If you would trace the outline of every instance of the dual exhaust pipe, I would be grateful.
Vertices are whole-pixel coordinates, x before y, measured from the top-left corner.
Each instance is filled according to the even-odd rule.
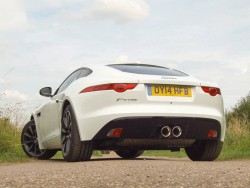
[[[172,131],[171,128],[168,126],[163,126],[161,129],[161,135],[166,138],[172,135],[176,138],[180,137],[182,134],[182,130],[180,126],[176,126],[172,128]]]

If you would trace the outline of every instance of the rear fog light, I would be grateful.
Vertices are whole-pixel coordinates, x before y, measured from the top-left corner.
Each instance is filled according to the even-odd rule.
[[[109,137],[120,137],[122,133],[123,129],[124,128],[117,128],[110,130],[107,135]]]
[[[217,136],[217,131],[215,130],[209,130],[208,134],[208,138],[216,138]]]

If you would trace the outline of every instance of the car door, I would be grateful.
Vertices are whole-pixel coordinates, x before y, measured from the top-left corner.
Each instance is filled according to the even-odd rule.
[[[81,70],[79,69],[71,74],[60,86],[52,97],[50,98],[48,103],[42,109],[40,113],[40,125],[43,135],[43,141],[47,148],[60,148],[61,142],[61,136],[60,138],[61,132],[60,128],[61,126],[61,115],[62,103],[65,96],[64,92],[71,83],[77,79],[79,74],[80,74]]]
[[[42,143],[43,141],[43,145],[46,145],[46,148],[51,147],[53,147],[59,144],[60,143],[59,133],[59,129],[58,128],[60,124],[59,119],[59,111],[60,103],[56,102],[52,97],[46,105],[44,106],[43,107],[39,113],[40,119],[40,129],[42,132],[43,138]]]

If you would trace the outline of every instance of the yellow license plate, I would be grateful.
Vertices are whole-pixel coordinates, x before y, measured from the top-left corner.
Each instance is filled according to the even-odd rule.
[[[148,85],[147,87],[149,97],[150,96],[166,96],[183,97],[192,97],[192,88],[188,86],[166,85]]]

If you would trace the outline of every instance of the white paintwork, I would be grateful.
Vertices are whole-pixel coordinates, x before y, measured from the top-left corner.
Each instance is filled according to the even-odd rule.
[[[222,128],[222,132],[220,140],[224,140],[226,124],[225,124],[223,100],[221,94],[213,97],[203,91],[200,86],[218,87],[217,85],[197,80],[196,78],[190,76],[186,77],[160,76],[156,76],[136,74],[122,72],[106,66],[87,66],[94,72],[88,76],[75,81],[65,90],[61,93],[50,98],[49,102],[36,109],[33,115],[34,116],[38,132],[39,145],[41,149],[56,148],[60,148],[60,140],[62,108],[65,100],[69,100],[74,110],[78,125],[81,141],[91,140],[103,126],[114,119],[122,117],[148,116],[181,117],[195,117],[215,119],[220,122]],[[159,84],[182,85],[189,85],[193,87],[192,91],[194,95],[190,98],[180,97],[156,97],[148,96],[145,84]],[[118,93],[114,91],[99,91],[87,93],[78,93],[87,87],[107,83],[138,83],[137,87],[132,90],[128,90],[122,93]],[[121,99],[136,99],[136,101],[126,101]],[[37,117],[37,112],[41,112],[41,116]]]

